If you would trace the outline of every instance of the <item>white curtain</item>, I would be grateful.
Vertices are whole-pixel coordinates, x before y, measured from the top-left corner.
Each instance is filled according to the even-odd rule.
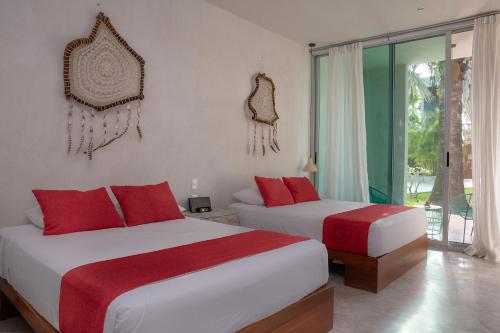
[[[359,43],[329,49],[329,89],[327,109],[327,135],[325,173],[325,193],[328,198],[339,200],[369,202],[367,163],[365,117],[363,77],[362,47]]]
[[[474,236],[472,245],[465,251],[469,254],[483,257],[488,261],[500,262],[500,15],[479,18],[475,22],[473,38],[472,73],[472,142],[474,197],[473,204]]]

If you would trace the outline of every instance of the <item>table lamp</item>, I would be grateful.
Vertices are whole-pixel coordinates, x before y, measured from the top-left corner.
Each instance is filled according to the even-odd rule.
[[[304,166],[303,171],[310,172],[310,173],[314,173],[318,171],[317,167],[312,158],[310,157],[306,165]]]

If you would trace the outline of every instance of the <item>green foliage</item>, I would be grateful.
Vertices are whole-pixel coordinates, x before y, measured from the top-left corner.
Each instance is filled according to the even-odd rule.
[[[441,121],[442,99],[440,86],[441,74],[441,66],[437,62],[427,64],[431,76],[425,78],[418,72],[418,65],[410,65],[408,68],[408,87],[409,91],[408,104],[408,166],[411,168],[419,168],[428,170],[429,174],[435,174],[436,167],[439,162],[441,150]],[[424,63],[419,66],[425,66]]]
[[[431,193],[432,192],[421,192],[423,193],[418,193],[414,196],[410,197],[408,197],[405,203],[405,205],[410,206],[425,205],[425,203],[429,200]],[[473,188],[465,188],[465,194],[472,193],[473,193]]]

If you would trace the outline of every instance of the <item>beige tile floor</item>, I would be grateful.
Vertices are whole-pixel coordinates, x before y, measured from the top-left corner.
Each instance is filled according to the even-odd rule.
[[[500,264],[496,265],[456,252],[429,251],[427,263],[420,264],[378,294],[372,294],[343,286],[341,277],[334,276],[332,280],[336,283],[334,313],[334,333],[392,332],[411,333],[442,333],[469,332],[473,333],[492,332],[500,332]]]
[[[342,286],[342,277],[336,274],[331,275],[335,285],[335,297],[334,330],[330,333],[398,332],[403,333],[453,333],[457,332],[486,333],[500,332],[500,265],[495,265],[455,252],[430,251],[427,263],[420,264],[378,294],[374,294]],[[7,333],[32,332],[22,319],[14,318],[0,323],[0,332]]]
[[[448,239],[453,242],[470,244],[472,243],[473,235],[472,230],[473,232],[473,220],[468,220],[466,224],[465,237],[464,237],[464,220],[462,217],[455,215],[451,215],[450,218]]]

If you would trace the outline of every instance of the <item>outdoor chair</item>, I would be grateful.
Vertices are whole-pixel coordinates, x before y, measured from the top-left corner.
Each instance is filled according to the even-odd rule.
[[[458,215],[464,219],[463,242],[465,244],[465,235],[467,223],[468,220],[473,220],[473,209],[471,205],[472,193],[469,193],[457,196],[450,199],[449,206],[449,215]],[[474,225],[472,226],[471,237],[474,229]]]
[[[388,195],[370,186],[369,189],[370,202],[372,203],[381,204],[390,204],[390,201]]]

